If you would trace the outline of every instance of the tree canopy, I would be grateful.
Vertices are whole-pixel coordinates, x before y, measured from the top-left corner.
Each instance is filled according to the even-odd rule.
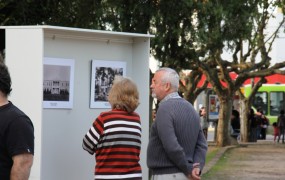
[[[194,0],[171,1],[165,0],[139,0],[135,1],[129,0],[51,0],[45,1],[31,0],[11,1],[0,1],[0,25],[32,25],[41,24],[62,26],[141,33],[150,33],[155,35],[151,42],[151,53],[164,66],[171,67],[179,71],[183,69],[191,69],[192,71],[180,88],[183,92],[186,99],[193,102],[196,97],[206,86],[208,82],[212,84],[213,89],[218,96],[221,104],[218,131],[218,145],[223,146],[229,144],[229,122],[231,113],[232,101],[235,92],[239,90],[245,80],[255,77],[262,77],[277,73],[285,73],[280,69],[285,66],[285,60],[279,63],[273,64],[271,60],[270,53],[273,44],[284,24],[284,15],[279,16],[278,24],[269,32],[269,22],[275,18],[277,11],[284,12],[285,0],[279,0],[274,1],[262,0],[218,0],[214,1],[204,0],[200,1]],[[202,73],[208,78],[201,90],[196,86]],[[230,77],[231,72],[238,74],[236,80]],[[224,56],[225,52],[230,56]],[[220,82],[226,82],[225,86]]]

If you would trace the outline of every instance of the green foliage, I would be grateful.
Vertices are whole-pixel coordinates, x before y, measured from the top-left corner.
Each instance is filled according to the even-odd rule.
[[[156,1],[146,0],[140,0],[136,1],[130,0],[67,0],[50,0],[46,1],[30,0],[20,0],[22,1],[10,0],[12,1],[0,2],[0,21],[1,25],[32,25],[41,24],[61,26],[86,28],[97,29],[105,29],[109,30],[131,32],[146,33],[149,31],[150,23],[150,19],[152,16],[153,8],[153,4]]]
[[[274,41],[285,20],[284,15],[280,19],[280,23],[272,34],[268,34],[265,30],[268,26],[269,20],[274,18],[273,12],[278,8],[284,12],[285,0],[270,1],[266,0],[184,0],[177,1],[161,0],[48,0],[44,1],[34,0],[9,0],[0,2],[0,25],[34,25],[39,24],[107,30],[142,33],[150,33],[155,35],[151,42],[151,53],[164,66],[171,67],[179,71],[183,69],[190,69],[197,72],[188,77],[193,79],[186,82],[194,83],[182,88],[187,99],[193,101],[200,91],[193,92],[202,73],[206,76],[208,82],[212,84],[214,90],[221,100],[221,107],[232,98],[234,94],[247,79],[259,76],[263,77],[276,73],[280,73],[280,68],[285,67],[285,62],[277,64],[271,64],[270,52]],[[230,76],[231,71],[239,75],[234,81]],[[226,51],[232,55],[223,59],[222,54]],[[227,134],[227,127],[221,127],[220,132]],[[220,117],[221,122],[226,117]],[[226,116],[224,111],[221,115]],[[221,82],[226,83],[224,87]]]
[[[149,31],[150,25],[150,19],[152,15],[153,9],[153,5],[154,1],[150,0],[136,0],[138,1],[130,0],[106,0],[103,4],[103,8],[105,21],[109,25],[109,29],[116,31],[133,32],[142,33],[146,33]]]
[[[156,36],[152,42],[152,46],[153,52],[154,57],[162,62],[162,66],[166,66],[174,68],[178,70],[183,68],[188,65],[195,56],[195,51],[193,51],[194,42],[191,33],[193,30],[192,20],[195,9],[192,1],[174,1],[160,0],[157,7],[157,11],[153,19],[154,26],[155,27],[151,29],[151,33],[156,34]]]

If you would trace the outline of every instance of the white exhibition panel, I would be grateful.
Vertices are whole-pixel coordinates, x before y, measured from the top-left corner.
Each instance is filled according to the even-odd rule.
[[[93,174],[95,162],[95,158],[83,150],[81,146],[83,136],[88,130],[99,113],[110,109],[90,108],[91,64],[91,60],[102,60],[108,62],[121,61],[126,62],[126,76],[132,78],[137,84],[140,94],[140,105],[137,110],[141,117],[142,129],[142,140],[141,161],[144,179],[148,178],[148,169],[146,165],[146,152],[149,134],[149,55],[150,39],[151,35],[112,32],[48,26],[23,26],[14,27],[4,27],[6,30],[6,61],[11,73],[13,84],[13,93],[11,96],[11,100],[28,114],[32,120],[35,126],[36,146],[35,161],[32,168],[31,179],[50,180],[60,180],[67,179],[71,180],[86,179],[93,179]],[[70,59],[74,60],[74,72],[73,109],[51,108],[42,108],[43,92],[43,62],[45,57],[63,59]],[[26,61],[19,61],[24,58]]]
[[[42,137],[42,76],[43,38],[43,33],[41,29],[12,29],[6,29],[6,62],[9,69],[12,80],[12,92],[9,98],[11,101],[29,116],[33,123],[35,132],[35,140],[34,165],[32,169],[30,179],[33,180],[40,180],[40,168],[42,153],[41,149]]]

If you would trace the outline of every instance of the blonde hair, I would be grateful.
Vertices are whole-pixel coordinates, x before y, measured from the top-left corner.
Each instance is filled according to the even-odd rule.
[[[136,84],[130,79],[125,77],[119,76],[115,76],[115,81],[114,79],[112,87],[110,90],[108,96],[108,100],[112,107],[112,109],[121,109],[125,110],[129,113],[133,112],[138,106],[139,104],[139,92],[138,92]]]

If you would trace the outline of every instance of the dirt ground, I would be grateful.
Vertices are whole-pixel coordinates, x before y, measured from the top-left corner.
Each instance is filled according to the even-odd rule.
[[[241,145],[236,147],[230,148],[223,153],[218,162],[209,169],[207,173],[203,174],[202,179],[205,180],[269,180],[285,180],[285,144],[277,144],[272,141],[261,141],[257,143],[250,143]]]

